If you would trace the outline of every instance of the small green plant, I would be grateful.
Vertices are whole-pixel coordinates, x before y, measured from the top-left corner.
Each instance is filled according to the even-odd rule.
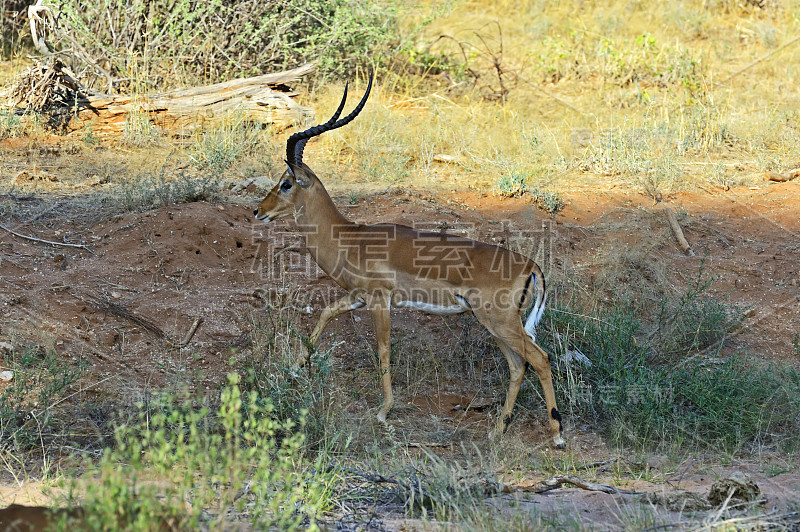
[[[159,143],[162,138],[161,131],[155,126],[151,120],[148,112],[139,106],[133,105],[126,116],[125,125],[122,138],[122,143],[128,146],[137,148],[151,146]]]
[[[521,197],[527,190],[527,174],[522,173],[512,170],[499,178],[495,185],[496,193],[503,197]]]
[[[565,203],[561,195],[557,192],[543,190],[537,187],[528,190],[528,191],[536,205],[547,212],[552,215],[558,214],[564,207]]]
[[[241,114],[233,114],[219,126],[202,132],[197,135],[190,149],[190,156],[198,170],[216,177],[236,162],[241,157],[252,154],[260,145],[258,130],[250,123],[246,122]]]
[[[83,134],[81,139],[83,143],[87,146],[95,146],[99,144],[99,140],[95,134],[91,123],[90,123],[83,127]]]
[[[795,333],[793,340],[793,344],[794,350],[796,355],[800,356],[800,333]]]
[[[358,203],[362,196],[358,191],[351,190],[347,192],[348,197],[348,201],[350,205],[354,205]]]
[[[246,522],[254,529],[281,529],[314,528],[316,516],[329,508],[331,490],[336,480],[320,465],[308,461],[303,453],[304,439],[302,423],[277,418],[270,400],[257,397],[255,390],[242,395],[239,375],[231,373],[215,407],[179,401],[174,397],[164,396],[147,405],[141,405],[138,420],[133,424],[119,426],[115,432],[114,448],[106,448],[98,464],[88,463],[88,472],[70,482],[69,504],[83,507],[80,525],[81,530],[150,530],[162,528],[175,530],[224,529]]]
[[[19,116],[12,110],[0,110],[0,139],[17,137],[23,134],[23,127]]]

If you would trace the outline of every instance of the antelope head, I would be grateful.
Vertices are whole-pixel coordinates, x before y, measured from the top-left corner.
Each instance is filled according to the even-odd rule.
[[[373,79],[371,75],[366,91],[361,100],[351,113],[343,118],[339,119],[347,98],[347,84],[342,99],[336,111],[330,119],[323,124],[315,126],[301,132],[297,132],[290,136],[287,142],[286,160],[287,168],[281,176],[276,185],[260,203],[253,213],[257,219],[266,222],[309,208],[313,208],[313,192],[323,188],[321,182],[314,173],[302,160],[304,148],[308,140],[325,132],[344,126],[356,118],[363,108],[370,93]]]

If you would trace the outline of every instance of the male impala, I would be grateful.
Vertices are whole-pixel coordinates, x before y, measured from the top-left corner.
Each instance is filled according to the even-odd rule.
[[[337,209],[319,178],[301,159],[307,139],[348,124],[362,111],[373,84],[371,77],[366,92],[352,113],[339,120],[347,95],[347,86],[338,109],[327,123],[291,135],[287,143],[287,170],[254,212],[257,219],[267,222],[292,214],[316,264],[349,293],[325,309],[309,339],[313,347],[331,318],[364,306],[371,312],[377,340],[383,387],[383,402],[377,417],[383,423],[393,404],[390,371],[390,307],[411,308],[442,315],[470,312],[492,333],[510,365],[510,383],[507,397],[495,431],[498,436],[506,429],[524,376],[526,360],[536,370],[544,393],[553,443],[561,449],[565,444],[561,436],[561,417],[556,405],[548,354],[535,343],[535,327],[545,309],[545,283],[541,270],[533,261],[506,249],[449,234],[419,231],[409,227],[395,224],[363,225],[350,222]],[[522,316],[532,304],[532,309],[523,327]]]

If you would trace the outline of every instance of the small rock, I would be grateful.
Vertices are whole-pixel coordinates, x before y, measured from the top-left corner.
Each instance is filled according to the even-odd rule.
[[[8,371],[4,371],[0,372],[0,381],[3,381],[7,382],[12,380],[14,376],[14,372],[6,370]]]
[[[436,162],[447,163],[454,163],[458,162],[458,157],[452,155],[446,154],[435,154],[432,160]]]
[[[9,343],[5,342],[0,342],[0,355],[9,355],[13,353],[14,349],[13,345]]]
[[[760,490],[756,483],[741,471],[736,471],[728,477],[715,481],[712,485],[709,492],[708,499],[712,505],[717,507],[722,505],[730,496],[730,502],[747,502],[758,501],[760,494]]]

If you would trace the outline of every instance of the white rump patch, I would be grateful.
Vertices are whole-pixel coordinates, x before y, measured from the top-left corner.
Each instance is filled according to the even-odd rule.
[[[540,321],[545,309],[545,306],[547,297],[546,293],[541,301],[536,301],[524,325],[524,329],[534,342],[536,342],[536,327]],[[536,278],[534,274],[532,274],[532,284],[531,291],[535,290],[536,286]]]

